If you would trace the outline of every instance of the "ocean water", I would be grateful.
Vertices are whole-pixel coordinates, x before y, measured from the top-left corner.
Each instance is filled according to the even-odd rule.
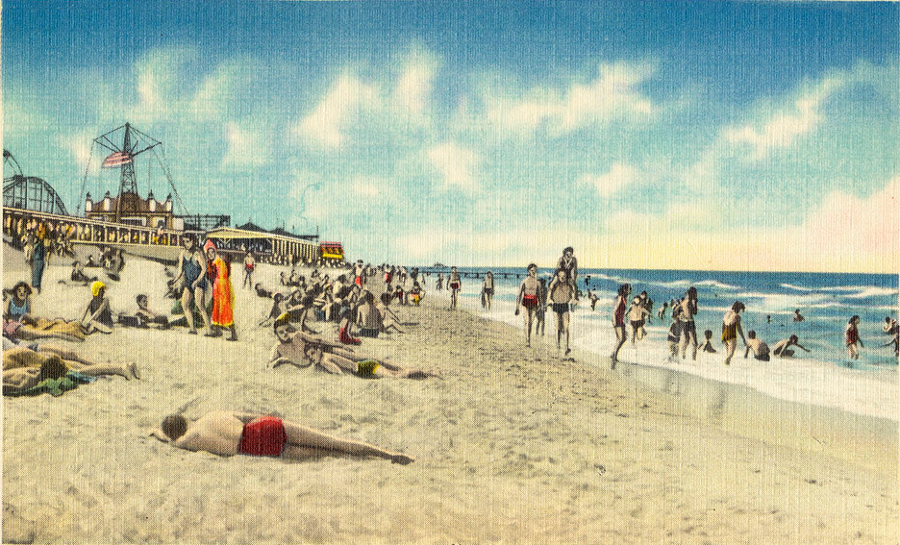
[[[626,282],[632,284],[632,297],[646,290],[655,303],[652,320],[646,327],[648,335],[633,345],[629,326],[629,339],[620,352],[619,359],[633,364],[673,369],[718,381],[744,385],[776,398],[837,408],[848,412],[898,420],[900,411],[898,380],[898,362],[891,347],[881,347],[891,339],[882,329],[885,317],[898,318],[898,279],[896,275],[679,271],[657,270],[589,270],[579,270],[578,287],[585,293],[585,280],[590,276],[589,286],[600,298],[593,312],[585,294],[571,315],[571,345],[598,356],[586,365],[606,365],[615,342],[611,313],[618,285]],[[689,348],[687,358],[669,362],[666,339],[670,318],[658,319],[655,315],[663,302],[682,297],[691,285],[698,290],[699,311],[695,319],[700,343],[705,329],[711,330],[717,354],[699,354],[694,362]],[[794,333],[811,353],[796,349],[795,357],[761,362],[750,357],[746,360],[741,342],[730,366],[725,366],[721,335],[721,318],[736,300],[747,305],[741,321],[745,334],[752,329],[770,346]],[[513,324],[524,334],[523,318],[514,315],[515,299],[521,278],[495,278],[496,291],[492,310],[488,312],[481,307],[481,279],[464,278],[459,305],[485,317]],[[843,329],[853,314],[861,316],[860,334],[863,344],[859,361],[851,361],[843,344]],[[548,311],[544,343],[556,343],[556,316]],[[448,291],[435,291],[436,274],[432,273],[426,280],[428,294],[449,300]],[[524,269],[495,268],[492,272],[524,275]],[[793,323],[794,310],[798,308],[807,321]],[[549,279],[551,270],[541,270],[539,276]],[[464,273],[476,270],[461,268]]]

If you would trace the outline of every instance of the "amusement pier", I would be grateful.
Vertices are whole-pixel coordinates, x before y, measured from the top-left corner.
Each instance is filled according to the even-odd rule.
[[[52,186],[41,178],[26,175],[11,152],[4,148],[3,213],[4,238],[14,242],[23,240],[30,226],[40,222],[49,227],[57,239],[72,245],[89,245],[123,250],[127,253],[170,263],[176,262],[181,249],[182,238],[189,234],[214,240],[219,250],[234,259],[251,251],[257,261],[288,265],[292,264],[341,265],[345,259],[341,242],[320,241],[318,234],[294,234],[282,228],[267,230],[251,222],[238,226],[230,226],[231,216],[189,213],[181,200],[161,153],[162,143],[127,123],[94,139],[82,186],[83,215],[72,215]],[[158,162],[171,190],[165,200],[157,200],[150,188],[146,197],[139,196],[135,171],[136,161],[145,159]],[[84,191],[96,151],[104,158],[100,169],[116,169],[120,172],[118,194],[111,196],[109,191],[99,200]]]

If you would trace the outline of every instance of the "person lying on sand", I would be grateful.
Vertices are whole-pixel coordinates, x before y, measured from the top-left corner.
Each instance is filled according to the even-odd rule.
[[[283,304],[285,300],[285,296],[280,293],[276,293],[272,294],[273,302],[271,309],[266,318],[259,322],[258,326],[267,326],[279,316],[285,312],[286,310]]]
[[[285,363],[304,369],[314,364],[332,374],[350,374],[367,378],[425,378],[431,375],[420,370],[410,370],[385,362],[364,357],[338,344],[296,329],[289,321],[285,315],[276,321],[273,328],[278,341],[272,349],[269,364],[274,368]]]
[[[176,447],[191,451],[203,451],[222,456],[244,455],[280,457],[287,459],[303,459],[343,455],[384,458],[392,462],[405,465],[415,461],[412,457],[377,447],[368,443],[331,436],[314,429],[273,416],[227,411],[213,411],[192,422],[179,413],[169,415],[162,422],[159,429],[151,431],[150,435]]]
[[[70,276],[70,281],[74,283],[81,283],[86,284],[97,280],[97,277],[88,277],[84,272],[83,266],[80,261],[77,260],[72,263],[72,270]]]
[[[264,298],[269,298],[273,297],[274,292],[268,289],[263,287],[259,282],[254,285],[254,289],[256,292],[257,296]]]
[[[75,353],[65,348],[47,345],[35,346],[10,345],[4,338],[3,363],[3,393],[9,395],[23,392],[37,385],[43,380],[63,377],[71,370],[88,376],[119,375],[127,380],[141,378],[135,363],[123,364],[98,364],[82,358]]]

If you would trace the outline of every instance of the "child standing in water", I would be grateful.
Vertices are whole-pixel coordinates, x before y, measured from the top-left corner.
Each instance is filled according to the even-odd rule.
[[[651,315],[644,304],[644,300],[640,297],[635,297],[628,312],[628,316],[632,329],[632,344],[635,345],[637,340],[642,340],[645,334],[645,330],[644,327],[646,319]]]
[[[857,315],[853,315],[844,330],[844,342],[847,347],[849,357],[853,360],[859,360],[859,347],[865,348],[859,336],[858,327],[861,318]]]

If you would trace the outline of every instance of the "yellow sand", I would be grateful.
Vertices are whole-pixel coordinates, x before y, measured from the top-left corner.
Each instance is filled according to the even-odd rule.
[[[743,389],[677,376],[663,376],[625,365],[611,372],[607,361],[575,351],[575,362],[559,360],[549,338],[524,349],[522,331],[463,312],[447,312],[441,295],[429,294],[423,308],[395,308],[403,321],[418,322],[405,334],[365,341],[365,348],[398,363],[442,372],[442,380],[367,380],[287,367],[265,368],[274,338],[270,328],[256,328],[271,304],[240,286],[240,265],[234,266],[239,343],[188,335],[182,328],[166,332],[117,328],[111,335],[92,335],[76,349],[99,361],[138,362],[143,381],[104,378],[59,397],[4,398],[3,542],[72,543],[687,543],[898,543],[898,436],[896,423],[770,400]],[[361,439],[415,456],[413,465],[398,466],[382,460],[332,458],[304,463],[242,456],[227,458],[178,450],[146,435],[168,412],[196,398],[185,413],[191,417],[219,408],[275,413],[344,436]],[[152,309],[168,310],[162,265],[131,258],[119,283],[107,282],[114,312],[133,310],[135,293],[148,293]],[[89,297],[89,288],[59,284],[70,269],[61,263],[48,268],[44,293],[33,300],[36,313],[75,318]],[[26,276],[20,253],[4,250],[4,287]],[[261,265],[256,280],[275,288],[278,269]]]

